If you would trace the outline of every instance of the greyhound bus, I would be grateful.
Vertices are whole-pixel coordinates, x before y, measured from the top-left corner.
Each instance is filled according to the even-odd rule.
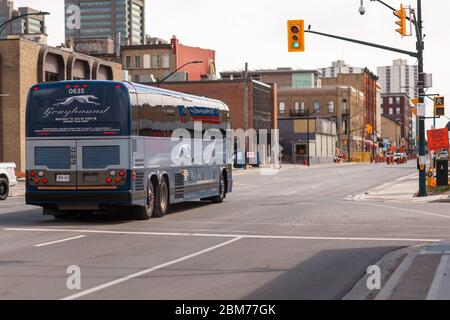
[[[101,81],[64,81],[33,85],[29,91],[26,112],[26,203],[42,207],[45,215],[52,215],[60,219],[76,213],[91,213],[97,210],[120,208],[134,213],[137,218],[145,220],[154,217],[163,217],[171,204],[201,199],[220,203],[232,189],[232,170],[230,158],[230,145],[225,138],[231,127],[230,113],[227,105],[220,101],[127,82]],[[192,162],[194,148],[198,147],[198,139],[173,135],[178,129],[193,136],[200,123],[201,133],[214,129],[222,134],[205,141],[200,134],[200,149],[214,142],[215,159],[199,162]],[[214,161],[218,158],[224,161]]]

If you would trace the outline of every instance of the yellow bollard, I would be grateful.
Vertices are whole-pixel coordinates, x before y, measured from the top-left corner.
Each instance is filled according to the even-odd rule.
[[[436,184],[436,182],[433,176],[433,171],[430,167],[427,171],[426,186],[429,188],[431,188],[435,186]]]

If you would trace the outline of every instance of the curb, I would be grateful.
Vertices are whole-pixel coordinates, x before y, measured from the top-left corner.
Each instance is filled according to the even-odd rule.
[[[389,297],[403,274],[407,271],[409,267],[407,263],[414,261],[414,257],[411,261],[410,255],[416,257],[424,245],[418,245],[420,246],[407,247],[396,250],[386,254],[374,265],[378,266],[381,270],[381,283],[382,285],[381,290],[370,290],[367,286],[368,274],[364,274],[363,276],[355,285],[341,300],[383,300]]]

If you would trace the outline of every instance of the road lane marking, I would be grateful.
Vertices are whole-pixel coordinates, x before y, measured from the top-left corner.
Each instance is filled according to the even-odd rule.
[[[86,235],[80,235],[78,236],[72,237],[63,239],[50,242],[43,243],[35,245],[33,246],[36,247],[42,247],[54,244],[56,244],[69,241],[78,239],[86,237]]]
[[[300,240],[324,240],[347,241],[372,241],[395,242],[395,241],[402,242],[433,242],[442,241],[442,239],[432,239],[410,238],[392,238],[346,237],[311,236],[293,236],[245,234],[229,234],[207,233],[190,233],[186,232],[184,233],[180,232],[176,233],[150,232],[128,231],[100,230],[87,230],[65,229],[44,229],[22,228],[7,228],[3,231],[44,232],[55,232],[78,233],[105,234],[132,235],[143,235],[166,236],[183,236],[206,237],[233,238],[260,239]]]
[[[434,213],[424,211],[420,211],[412,209],[395,207],[391,206],[375,204],[370,203],[358,202],[354,202],[355,203],[363,205],[379,207],[383,208],[394,209],[402,211],[412,212],[413,213],[417,213],[425,215],[439,217],[443,218],[450,219],[450,216]]]
[[[123,277],[92,288],[67,297],[60,299],[63,300],[73,300],[107,288],[127,281],[147,274],[158,270],[193,258],[212,251],[228,245],[237,241],[241,239],[241,237],[237,237],[232,239],[214,246],[205,249],[165,263],[152,267],[130,275]]]
[[[440,262],[430,289],[426,298],[426,300],[446,300],[450,299],[450,292],[448,276],[450,270],[449,257],[448,255],[443,255]]]

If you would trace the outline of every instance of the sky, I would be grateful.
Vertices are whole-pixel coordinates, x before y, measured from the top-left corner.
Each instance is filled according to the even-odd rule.
[[[411,65],[418,62],[415,58],[395,53],[310,34],[306,34],[306,51],[302,53],[288,53],[286,23],[287,19],[305,19],[305,26],[310,25],[312,30],[373,42],[412,51],[415,50],[415,37],[407,37],[403,38],[394,31],[396,18],[389,9],[376,2],[364,0],[366,12],[362,17],[359,13],[360,0],[221,0],[146,0],[146,32],[152,36],[169,39],[175,34],[182,44],[216,50],[216,63],[218,71],[233,70],[241,70],[247,61],[250,69],[263,68],[289,67],[307,69],[320,68],[330,66],[332,61],[340,59],[354,67],[367,67],[376,74],[378,66],[392,65],[392,60],[400,58],[407,59]],[[425,41],[425,72],[433,74],[433,87],[427,93],[437,93],[447,96],[447,104],[450,105],[450,87],[448,83],[450,67],[446,60],[450,50],[449,22],[447,17],[450,10],[450,0],[424,0],[423,5],[423,13]],[[14,0],[15,7],[26,6],[52,13],[46,18],[50,45],[58,45],[64,41],[64,0]],[[384,0],[394,7],[400,7],[401,0]],[[404,0],[403,5],[416,7],[416,0]],[[449,119],[440,119],[437,127],[445,125]],[[432,115],[432,106],[428,105],[428,113]]]

